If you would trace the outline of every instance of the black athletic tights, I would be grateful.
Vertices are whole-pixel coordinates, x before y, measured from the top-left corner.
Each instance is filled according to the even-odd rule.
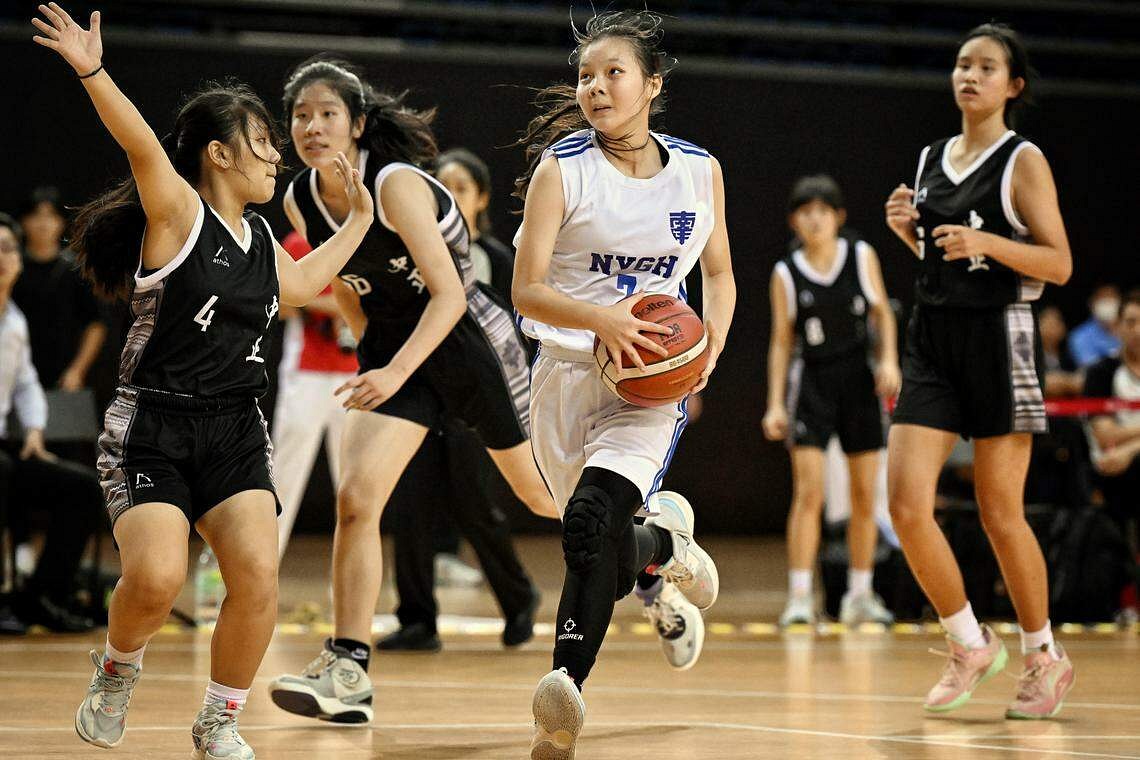
[[[594,664],[617,601],[629,593],[639,572],[651,564],[660,564],[671,558],[672,542],[668,532],[655,526],[635,525],[632,518],[643,502],[640,491],[629,479],[604,468],[586,467],[578,483],[575,493],[588,486],[599,488],[608,495],[611,525],[625,527],[615,530],[615,539],[604,542],[597,560],[585,571],[567,569],[556,620],[556,641],[553,658],[554,669],[565,668],[580,688]]]

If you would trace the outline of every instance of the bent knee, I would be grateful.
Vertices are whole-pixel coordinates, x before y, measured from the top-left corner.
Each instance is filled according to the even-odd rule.
[[[186,577],[184,569],[170,566],[168,567],[149,567],[134,571],[124,570],[121,580],[138,603],[154,608],[169,607],[181,591]]]
[[[602,489],[595,486],[585,486],[578,489],[570,499],[563,517],[563,532],[562,541],[565,560],[569,571],[579,574],[587,572],[598,565],[607,549],[612,542],[613,522],[612,514],[613,510],[611,497]]]
[[[362,484],[350,481],[342,484],[338,491],[337,498],[337,519],[339,524],[350,524],[379,519],[383,504],[381,498],[371,489]]]

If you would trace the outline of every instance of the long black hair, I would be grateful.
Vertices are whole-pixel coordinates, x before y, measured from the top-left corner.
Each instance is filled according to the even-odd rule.
[[[83,273],[101,296],[114,299],[128,297],[133,286],[133,276],[139,261],[139,245],[146,221],[134,176],[130,176],[81,208],[74,222],[72,244]],[[278,142],[274,122],[266,106],[249,87],[236,81],[210,82],[189,98],[177,114],[173,130],[161,141],[177,173],[196,188],[202,178],[204,149],[213,141],[219,141],[236,150],[244,141],[246,149],[253,151],[248,132],[252,122],[261,122],[274,144]]]
[[[1003,119],[1007,127],[1013,127],[1023,108],[1035,104],[1031,85],[1038,75],[1030,64],[1027,49],[1020,35],[1009,25],[997,22],[991,22],[976,26],[967,33],[958,45],[959,49],[969,41],[979,37],[986,37],[998,43],[1005,50],[1010,80],[1021,78],[1023,82],[1022,89],[1016,97],[1008,99],[1003,115]]]
[[[283,102],[285,119],[291,119],[294,104],[303,87],[319,82],[328,85],[346,105],[353,123],[363,115],[365,119],[363,133],[356,143],[382,158],[383,162],[401,161],[423,168],[429,166],[438,153],[438,147],[431,126],[437,109],[416,110],[406,104],[407,91],[394,94],[378,90],[362,78],[353,64],[321,54],[299,64],[289,75],[284,86]]]
[[[438,174],[446,165],[454,163],[464,168],[471,176],[479,193],[491,195],[491,175],[487,164],[469,149],[460,147],[451,149],[439,155],[434,163],[434,173]],[[491,230],[491,224],[488,206],[477,214],[476,225],[481,234],[488,234]]]
[[[672,67],[672,62],[661,47],[663,38],[662,17],[642,9],[638,11],[612,11],[591,17],[583,30],[571,25],[576,46],[569,59],[570,65],[576,65],[584,49],[594,42],[609,38],[621,38],[630,43],[644,78],[660,76],[664,82]],[[514,145],[525,147],[528,166],[526,172],[515,180],[515,196],[524,200],[529,184],[545,150],[566,134],[589,127],[588,121],[578,105],[576,87],[563,84],[549,86],[538,91],[534,103],[542,112],[529,123],[523,135]],[[596,137],[602,149],[612,154],[637,148],[629,144],[627,136],[612,139],[598,132]],[[661,92],[648,103],[651,120],[665,111],[664,85]]]

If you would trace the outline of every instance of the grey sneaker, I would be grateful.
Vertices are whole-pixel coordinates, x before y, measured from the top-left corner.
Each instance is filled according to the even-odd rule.
[[[333,644],[331,639],[327,639],[322,652],[304,670],[300,676],[288,675],[279,676],[270,685],[270,696],[276,705],[287,712],[337,723],[367,723],[373,719],[371,681],[363,668],[352,659],[348,651]]]
[[[255,754],[253,750],[243,739],[238,732],[237,719],[241,709],[234,701],[219,700],[202,707],[192,728],[192,737],[194,748],[191,756],[192,760],[254,760]]]
[[[576,741],[585,719],[585,703],[577,687],[564,668],[551,672],[541,679],[533,696],[534,733],[530,754],[531,760],[574,760]]]
[[[85,741],[103,748],[113,748],[120,744],[124,735],[126,713],[133,689],[138,681],[141,668],[104,659],[97,651],[92,650],[89,657],[96,668],[87,695],[76,712],[75,731]]]
[[[699,610],[707,609],[715,602],[719,592],[719,578],[716,566],[712,559],[693,539],[693,534],[695,519],[692,507],[684,497],[672,491],[660,491],[650,496],[647,506],[650,511],[660,513],[645,520],[646,525],[656,525],[670,532],[673,542],[673,557],[656,569],[656,573],[675,585]]]
[[[652,604],[644,606],[644,614],[654,625],[659,637],[663,652],[671,667],[681,672],[694,666],[701,653],[705,636],[705,629],[701,612],[670,583],[664,582],[663,587]]]
[[[782,629],[792,625],[814,625],[816,621],[814,597],[810,594],[793,594],[788,597],[785,608],[779,619],[779,625]]]
[[[886,607],[881,597],[871,592],[859,594],[845,593],[841,600],[840,615],[840,622],[847,626],[854,626],[864,623],[879,623],[885,625],[891,625],[894,621],[893,615]]]

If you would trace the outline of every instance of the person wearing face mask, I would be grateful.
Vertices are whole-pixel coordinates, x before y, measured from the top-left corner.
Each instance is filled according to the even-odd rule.
[[[1111,284],[1101,284],[1095,288],[1089,300],[1090,318],[1070,332],[1068,340],[1069,351],[1079,368],[1085,368],[1106,357],[1115,356],[1120,349],[1121,343],[1115,332],[1115,328],[1121,303],[1120,289]]]
[[[38,187],[31,193],[19,218],[26,234],[24,272],[13,293],[13,298],[25,313],[31,333],[33,359],[45,387],[73,391],[88,385],[88,373],[106,338],[107,330],[90,286],[82,280],[76,268],[74,254],[62,245],[67,222],[58,189],[51,187]]]

